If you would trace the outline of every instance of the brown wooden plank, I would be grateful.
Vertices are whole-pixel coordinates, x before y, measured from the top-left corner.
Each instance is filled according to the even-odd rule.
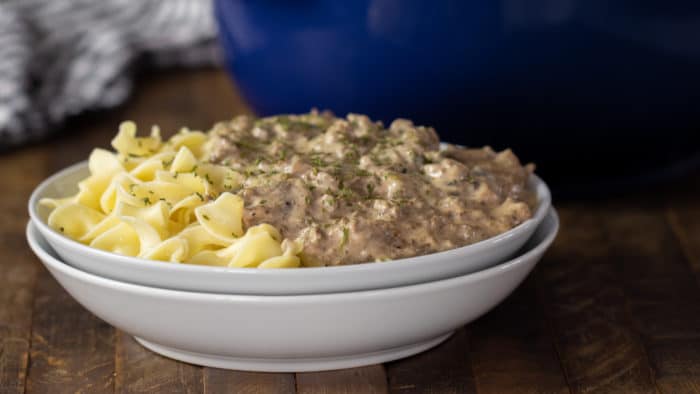
[[[252,114],[252,110],[247,104],[241,96],[234,82],[225,73],[214,70],[193,74],[189,84],[190,85],[193,96],[200,97],[202,102],[206,103],[192,119],[194,127],[203,128],[207,128],[217,121],[222,121],[231,119],[235,116],[241,114]]]
[[[115,393],[151,393],[155,392],[172,393],[203,393],[203,383],[202,368],[163,357],[153,353],[140,345],[128,334],[118,331],[116,340],[115,377]]]
[[[569,389],[554,346],[546,320],[537,298],[536,278],[539,274],[537,269],[524,284],[500,306],[471,325],[471,358],[477,387],[480,394],[489,393],[568,393]]]
[[[33,290],[37,267],[34,258],[26,248],[21,247],[25,242],[21,233],[13,234],[0,234],[0,249],[3,253],[0,263],[0,393],[4,394],[24,392],[30,337],[32,312]]]
[[[619,275],[623,278],[622,286],[628,297],[628,306],[634,321],[636,330],[640,333],[653,367],[659,388],[666,393],[700,393],[700,375],[698,371],[700,363],[700,288],[672,231],[663,212],[655,206],[651,207],[644,205],[618,203],[610,206],[607,212],[606,224],[612,244],[612,255],[618,262]]]
[[[209,393],[213,394],[220,393],[265,394],[280,394],[295,393],[295,381],[294,374],[288,373],[263,373],[226,370],[206,367],[203,372],[204,374],[204,383],[205,393]]]
[[[39,147],[31,147],[0,156],[0,168],[3,168],[4,186],[7,190],[0,194],[0,210],[3,214],[3,223],[0,229],[0,393],[4,394],[24,392],[29,350],[32,314],[33,290],[38,266],[35,258],[25,245],[24,230],[27,222],[26,203],[32,190],[43,177],[45,161],[45,150]]]
[[[87,392],[101,393],[113,391],[114,353],[114,329],[91,314],[73,300],[45,270],[41,270],[38,275],[35,297],[29,369],[27,379],[27,393],[64,393]]]
[[[695,274],[696,282],[700,284],[700,189],[699,185],[700,173],[695,176],[687,178],[680,191],[671,195],[667,202],[667,220],[673,233],[681,246],[690,268]],[[657,352],[659,363],[667,371],[682,371],[682,375],[700,376],[700,363],[697,359],[698,340],[693,338],[691,346],[685,346],[687,340],[681,339],[678,344],[659,344],[661,351]],[[697,383],[694,381],[689,383],[696,385],[693,389],[697,390]],[[692,392],[690,388],[684,388],[684,391]]]
[[[675,200],[671,200],[669,208],[667,210],[667,219],[672,230],[679,242],[682,248],[686,258],[697,279],[700,283],[700,193],[697,193],[697,200],[692,204],[678,204]]]
[[[360,394],[378,394],[387,392],[387,378],[383,366],[379,365],[375,365],[366,367],[329,371],[305,373],[298,373],[296,376],[298,394],[307,394],[340,393],[347,394],[357,393]]]
[[[615,241],[607,237],[606,224],[611,214],[601,214],[595,203],[560,206],[561,231],[546,259],[540,264],[536,282],[539,294],[538,298],[544,307],[551,327],[552,336],[572,392],[655,392],[656,388],[650,364],[628,307],[628,296],[622,288],[623,279],[617,267],[619,259],[611,257],[610,253]]]
[[[476,388],[474,380],[469,349],[470,334],[468,328],[461,328],[451,338],[437,347],[426,352],[405,359],[392,362],[385,365],[388,378],[390,392],[401,393],[427,393],[431,392],[448,393],[476,393]]]

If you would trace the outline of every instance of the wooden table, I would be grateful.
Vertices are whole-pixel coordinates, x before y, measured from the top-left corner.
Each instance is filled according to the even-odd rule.
[[[26,203],[30,191],[46,176],[67,165],[86,158],[93,146],[107,146],[120,120],[131,119],[146,127],[156,123],[170,133],[185,124],[198,129],[248,110],[221,71],[170,72],[142,82],[126,106],[110,111],[82,116],[68,124],[57,138],[0,156],[2,174],[0,248],[0,393],[119,392],[218,392],[322,393],[418,392],[493,393],[636,392],[700,393],[700,175],[676,184],[627,196],[595,201],[557,203],[563,224],[559,237],[540,265],[519,289],[500,306],[433,350],[404,360],[362,368],[317,373],[273,374],[228,371],[189,365],[155,355],[139,346],[130,336],[99,320],[72,300],[32,255],[25,243]]]

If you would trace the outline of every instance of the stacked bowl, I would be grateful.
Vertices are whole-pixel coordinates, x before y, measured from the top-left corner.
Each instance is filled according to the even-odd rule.
[[[313,371],[353,367],[384,362],[409,356],[433,347],[448,338],[456,329],[486,313],[510,294],[535,266],[555,238],[560,225],[546,184],[533,174],[529,184],[537,193],[538,205],[532,218],[500,235],[465,247],[428,255],[386,262],[343,266],[272,270],[199,266],[146,260],[104,252],[76,242],[53,230],[47,225],[48,209],[39,205],[39,199],[67,197],[77,192],[77,183],[88,175],[87,163],[79,163],[52,176],[37,187],[29,201],[30,222],[27,227],[28,244],[60,284],[82,305],[101,319],[134,336],[139,343],[157,353],[185,362],[221,368],[277,372]]]

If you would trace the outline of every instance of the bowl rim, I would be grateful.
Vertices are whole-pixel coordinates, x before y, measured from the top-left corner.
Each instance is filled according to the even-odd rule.
[[[85,160],[69,166],[53,174],[40,183],[32,192],[28,202],[28,209],[30,218],[36,225],[45,238],[52,237],[55,241],[60,242],[67,248],[80,251],[84,254],[93,256],[97,259],[119,259],[122,264],[132,264],[159,270],[169,270],[185,272],[203,272],[218,273],[228,275],[254,275],[258,277],[297,276],[302,276],[320,272],[328,274],[359,273],[365,272],[370,273],[378,269],[395,267],[399,265],[408,269],[412,266],[425,264],[426,260],[438,258],[458,258],[467,251],[477,253],[495,246],[515,236],[519,233],[527,231],[533,226],[537,227],[545,218],[551,207],[552,198],[550,190],[546,183],[534,173],[530,174],[529,184],[536,192],[538,205],[533,216],[510,230],[478,242],[460,247],[439,252],[416,256],[379,262],[345,265],[310,267],[302,267],[302,269],[271,269],[267,270],[246,268],[213,266],[166,262],[121,255],[90,247],[57,232],[42,220],[38,212],[38,205],[40,197],[48,187],[69,174],[86,169],[89,161]]]
[[[97,286],[149,296],[159,296],[182,300],[195,300],[213,302],[227,302],[270,303],[317,303],[321,301],[332,302],[353,299],[360,297],[370,298],[379,296],[386,297],[401,297],[411,293],[439,291],[457,285],[464,285],[484,280],[515,269],[525,263],[538,254],[543,253],[550,247],[557,235],[560,227],[559,217],[555,209],[551,208],[547,215],[551,220],[551,224],[542,240],[524,253],[512,259],[490,268],[473,273],[439,280],[395,287],[334,293],[290,295],[279,295],[227,294],[168,289],[124,282],[95,275],[75,268],[60,260],[44,249],[38,238],[42,236],[35,223],[28,221],[25,234],[30,248],[45,265],[59,271],[63,274],[83,282],[91,283]],[[44,239],[45,244],[49,242]]]

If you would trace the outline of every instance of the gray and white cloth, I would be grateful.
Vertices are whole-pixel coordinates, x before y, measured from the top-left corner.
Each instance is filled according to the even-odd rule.
[[[42,138],[58,127],[67,117],[86,111],[113,107],[123,102],[131,92],[133,71],[136,65],[145,64],[158,67],[173,66],[197,66],[217,63],[220,57],[217,50],[211,0],[0,0],[0,151]]]

